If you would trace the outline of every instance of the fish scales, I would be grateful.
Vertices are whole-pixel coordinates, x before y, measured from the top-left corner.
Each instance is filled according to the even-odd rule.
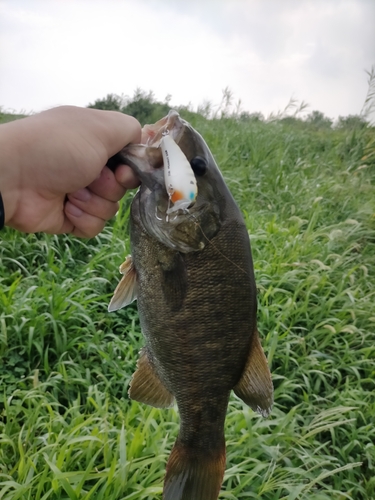
[[[130,233],[133,272],[136,276],[138,310],[145,343],[137,369],[131,383],[130,396],[137,400],[161,407],[170,405],[175,397],[180,415],[180,431],[168,462],[163,496],[164,500],[217,500],[225,468],[224,422],[230,393],[232,389],[250,406],[264,415],[268,414],[272,405],[273,389],[265,356],[260,345],[256,325],[256,288],[248,233],[240,211],[230,193],[203,139],[174,111],[153,127],[156,134],[162,129],[176,130],[177,141],[189,161],[201,156],[207,163],[207,173],[197,175],[198,197],[193,207],[169,221],[162,218],[168,207],[168,197],[163,191],[159,173],[160,167],[150,169],[147,149],[131,146],[124,150],[122,159],[132,167],[141,178],[142,186],[132,202]],[[152,151],[153,163],[156,154]]]
[[[188,286],[181,309],[175,310],[172,306],[178,298],[174,287],[168,290],[159,261],[159,254],[165,255],[165,247],[148,236],[137,223],[136,217],[132,214],[132,240],[136,238],[136,244],[132,243],[132,257],[137,270],[138,286],[138,306],[142,331],[156,359],[161,361],[158,366],[159,373],[163,373],[163,380],[171,392],[177,397],[179,391],[184,389],[188,380],[186,376],[192,376],[199,385],[199,392],[207,391],[213,383],[224,391],[230,391],[238,381],[242,373],[249,349],[250,338],[249,329],[255,330],[256,293],[249,256],[248,243],[241,233],[244,229],[236,224],[229,224],[200,252],[182,255],[181,259],[186,269],[186,282],[180,286]],[[180,366],[180,371],[176,372],[175,366]],[[242,256],[247,253],[247,260]]]

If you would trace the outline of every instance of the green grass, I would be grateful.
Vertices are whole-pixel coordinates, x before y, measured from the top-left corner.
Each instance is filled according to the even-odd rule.
[[[3,111],[1,105],[0,108],[0,124],[1,124],[16,120],[17,119],[25,117],[27,115],[21,114],[15,114]]]
[[[366,500],[375,498],[375,202],[374,130],[321,130],[291,123],[238,122],[232,118],[210,121],[193,115],[194,123],[207,140],[242,211],[251,236],[259,298],[259,327],[273,374],[276,404],[268,420],[257,415],[232,396],[226,421],[227,467],[220,499],[308,500]],[[157,410],[128,400],[127,389],[142,341],[135,305],[108,315],[106,308],[119,277],[118,268],[129,250],[127,223],[131,194],[124,198],[119,216],[96,238],[86,241],[65,236],[23,235],[8,229],[1,233],[0,260],[0,500],[149,500],[160,499],[166,460],[178,431],[178,415],[175,409]]]

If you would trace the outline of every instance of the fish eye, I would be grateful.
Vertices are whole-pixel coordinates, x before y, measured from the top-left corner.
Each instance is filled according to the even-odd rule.
[[[199,176],[203,176],[206,172],[207,168],[207,160],[199,156],[195,156],[190,162],[193,171],[195,175]]]

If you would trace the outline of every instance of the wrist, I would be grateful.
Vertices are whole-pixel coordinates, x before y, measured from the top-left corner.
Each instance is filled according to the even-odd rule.
[[[0,125],[0,190],[3,204],[4,220],[5,226],[12,219],[17,209],[19,194],[19,190],[18,188],[20,179],[19,168],[19,153],[17,143],[21,140],[17,131],[17,127],[14,126],[15,122]]]

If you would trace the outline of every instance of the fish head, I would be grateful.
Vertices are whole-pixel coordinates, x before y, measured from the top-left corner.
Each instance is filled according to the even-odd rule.
[[[121,151],[122,160],[132,168],[141,181],[141,186],[133,203],[132,215],[140,221],[144,229],[152,236],[168,247],[184,253],[202,250],[219,230],[223,221],[226,203],[231,196],[212,155],[202,136],[186,121],[182,119],[177,111],[171,110],[168,115],[152,125],[147,125],[143,128],[142,137],[143,144],[128,146]],[[163,156],[160,146],[163,138],[166,134],[170,135],[190,164],[195,176],[197,188],[197,196],[189,208],[181,209],[171,212],[171,200],[165,185]]]

